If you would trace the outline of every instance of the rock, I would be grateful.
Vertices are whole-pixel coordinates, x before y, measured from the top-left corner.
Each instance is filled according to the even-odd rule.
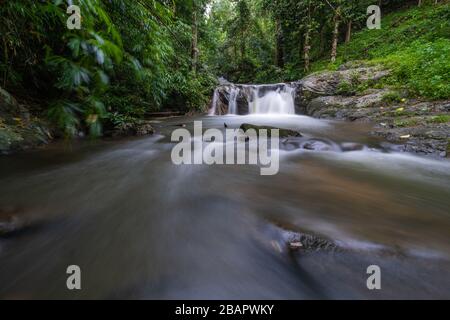
[[[334,143],[330,141],[327,141],[323,139],[312,139],[303,143],[301,146],[303,149],[313,151],[322,151],[320,152],[327,151],[341,151],[339,147]]]
[[[20,111],[20,107],[15,98],[6,91],[0,87],[0,112],[3,112],[15,115]]]
[[[337,245],[337,244],[332,241],[315,235],[298,232],[284,229],[280,227],[278,230],[281,232],[281,236],[285,239],[286,243],[291,250],[314,251],[337,251],[341,250]]]
[[[52,136],[47,124],[43,121],[31,116],[26,106],[21,105],[15,100],[13,96],[1,88],[0,89],[0,154],[9,154],[15,151],[18,151],[36,147],[48,143]]]
[[[146,122],[142,122],[144,123],[137,124],[135,128],[135,135],[137,136],[141,136],[150,135],[154,133],[154,129],[151,124],[150,124]]]
[[[376,66],[372,67],[362,67],[349,69],[347,68],[343,68],[337,71],[327,71],[315,73],[301,80],[302,90],[307,100],[319,96],[331,96],[337,94],[339,86],[343,83],[347,83],[351,85],[369,82],[375,82],[389,75],[390,71],[385,69],[380,66]]]
[[[355,151],[360,151],[364,149],[366,147],[362,144],[358,143],[342,143],[341,146],[342,151],[346,152]]]
[[[384,105],[383,96],[390,90],[378,90],[377,92],[373,92],[367,95],[347,97],[341,96],[323,96],[312,99],[306,107],[306,114],[318,118],[328,118],[349,119],[353,117],[352,121],[370,116],[373,112],[372,108],[379,108]]]
[[[21,228],[21,224],[19,223],[19,219],[13,216],[11,217],[10,217],[6,220],[0,221],[0,237],[3,236],[5,236]]]
[[[16,214],[18,212],[17,208],[11,207],[0,207],[0,237],[2,236],[6,236],[12,233],[21,228],[23,224],[20,221]]]
[[[250,129],[255,129],[258,136],[259,136],[259,130],[267,130],[267,133],[268,137],[271,137],[271,130],[276,129],[280,130],[279,131],[279,136],[280,138],[293,137],[301,137],[302,135],[298,131],[287,129],[273,127],[267,126],[259,126],[251,124],[244,123],[239,127],[244,131],[246,131]]]
[[[104,136],[116,138],[120,137],[133,136],[142,136],[154,134],[155,131],[150,121],[137,121],[139,122],[127,123],[122,125],[122,126],[114,128],[113,130],[109,130],[104,132]],[[176,125],[178,126],[185,127],[185,125]]]

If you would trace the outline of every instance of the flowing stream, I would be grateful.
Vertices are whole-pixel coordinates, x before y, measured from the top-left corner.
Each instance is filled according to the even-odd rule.
[[[179,118],[154,122],[159,134],[150,137],[120,141],[104,141],[51,145],[45,150],[0,158],[0,219],[10,214],[22,224],[21,228],[0,238],[0,298],[62,298],[249,299],[291,299],[450,298],[450,163],[404,154],[388,152],[382,148],[382,142],[367,137],[371,126],[320,120],[293,114],[292,92],[280,90],[266,93],[253,101],[251,115]],[[183,126],[192,131],[193,120],[202,120],[204,128],[237,128],[243,123],[278,126],[301,131],[302,138],[283,140],[280,144],[280,172],[273,176],[261,176],[257,165],[205,165],[177,166],[172,163],[170,133]],[[66,287],[68,265],[79,265],[82,271],[82,291],[69,291]],[[381,267],[382,290],[368,290],[366,269],[370,264]],[[301,241],[304,246],[298,250],[290,249],[291,243]]]

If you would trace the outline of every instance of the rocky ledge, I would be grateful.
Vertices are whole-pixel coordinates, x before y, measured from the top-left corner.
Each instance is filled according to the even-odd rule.
[[[384,77],[388,76],[390,72],[380,67],[357,66],[354,64],[342,66],[338,71],[330,72],[323,72],[311,75],[301,81],[302,87],[302,113],[318,118],[333,119],[340,119],[355,122],[365,122],[374,124],[374,128],[371,134],[384,139],[397,151],[413,152],[418,154],[437,157],[450,157],[450,100],[442,101],[425,101],[407,98],[407,94],[398,90],[388,88],[376,89],[370,89],[376,87],[381,87],[378,82]]]

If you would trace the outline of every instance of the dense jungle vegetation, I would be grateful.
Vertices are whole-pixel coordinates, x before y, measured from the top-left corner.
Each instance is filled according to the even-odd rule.
[[[362,60],[391,66],[395,73],[387,80],[390,84],[408,88],[411,94],[433,99],[450,98],[450,6],[447,1],[363,0],[105,0],[41,0],[0,0],[0,87],[12,94],[20,101],[27,104],[34,114],[47,118],[69,136],[82,129],[94,136],[101,135],[104,126],[116,126],[142,118],[148,113],[160,110],[205,111],[219,76],[232,82],[249,83],[264,83],[298,80],[309,73],[324,69],[334,69],[346,61]],[[380,5],[383,19],[380,31],[366,29],[367,7],[372,4]],[[81,7],[81,30],[69,30],[66,26],[69,16],[67,8],[71,3]]]

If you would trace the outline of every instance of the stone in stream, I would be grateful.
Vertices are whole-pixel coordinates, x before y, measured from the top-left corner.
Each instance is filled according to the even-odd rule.
[[[259,138],[259,130],[267,130],[267,133],[268,137],[271,137],[271,130],[278,129],[279,131],[279,136],[280,138],[293,137],[302,137],[302,134],[299,132],[294,130],[279,128],[268,126],[259,126],[251,124],[243,123],[240,127],[244,132],[250,129],[252,129],[256,130],[257,135]]]
[[[127,123],[120,126],[114,128],[113,130],[105,131],[104,136],[111,137],[116,138],[114,137],[135,136],[142,136],[154,134],[155,131],[150,121],[138,121],[134,123]]]
[[[335,151],[337,152],[342,151],[339,146],[331,141],[328,141],[324,139],[310,139],[302,144],[301,147],[302,148],[306,150],[315,151]]]
[[[348,143],[342,143],[341,146],[342,151],[346,152],[355,151],[360,151],[364,149],[366,147],[362,144],[358,143],[346,142]]]
[[[270,244],[276,251],[283,252],[282,248],[286,248],[292,251],[315,251],[334,252],[342,250],[336,243],[331,240],[315,235],[296,231],[289,227],[281,226],[277,223],[270,223],[266,226],[267,228],[264,232],[266,237],[271,238]]]
[[[17,210],[15,208],[7,207],[5,208],[0,208],[0,237],[5,236],[14,232],[20,229],[23,225],[20,220],[16,215]]]

